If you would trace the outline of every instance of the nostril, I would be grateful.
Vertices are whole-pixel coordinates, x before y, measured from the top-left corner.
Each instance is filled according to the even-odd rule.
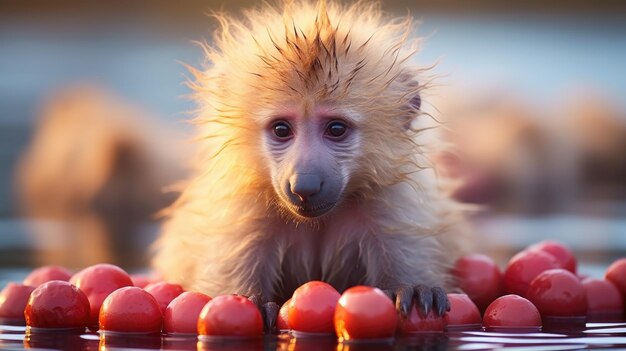
[[[297,173],[292,176],[289,181],[290,187],[290,191],[295,195],[299,197],[302,201],[306,201],[310,197],[320,192],[323,183],[318,175],[314,174],[299,174]]]

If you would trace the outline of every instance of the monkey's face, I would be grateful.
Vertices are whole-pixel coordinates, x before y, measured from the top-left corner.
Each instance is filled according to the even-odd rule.
[[[265,125],[263,140],[265,154],[270,158],[270,171],[272,183],[280,204],[298,217],[316,218],[328,213],[341,201],[343,193],[350,178],[350,169],[358,151],[359,135],[355,119],[328,109],[317,109],[309,113],[291,111],[272,116]]]

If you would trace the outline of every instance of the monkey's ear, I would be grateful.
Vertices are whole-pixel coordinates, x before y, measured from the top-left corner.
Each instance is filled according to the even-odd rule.
[[[398,79],[402,85],[402,89],[406,92],[407,100],[405,107],[403,109],[402,124],[405,130],[409,130],[413,121],[418,115],[421,108],[422,102],[420,91],[420,87],[419,83],[415,78],[408,75],[401,75]]]
[[[416,111],[418,111],[421,109],[421,105],[422,101],[421,98],[421,94],[418,92],[417,92],[410,98],[409,103],[409,107]]]

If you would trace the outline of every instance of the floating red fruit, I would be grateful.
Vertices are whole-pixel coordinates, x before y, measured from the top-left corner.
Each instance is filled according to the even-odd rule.
[[[99,313],[99,326],[101,330],[108,331],[132,333],[156,333],[161,331],[162,321],[162,316],[159,305],[152,295],[138,287],[128,286],[116,290],[110,294],[104,301]]]
[[[623,315],[624,307],[624,303],[623,298],[619,290],[612,282],[602,279],[586,278],[581,282],[585,290],[587,302],[587,316],[594,320],[599,322],[604,320],[611,321],[619,321]]]
[[[469,328],[480,326],[482,322],[481,314],[476,305],[466,294],[458,294],[451,293],[447,294],[450,305],[450,310],[444,316],[446,327],[458,329],[466,327]]]
[[[526,295],[528,299],[537,307],[542,316],[573,317],[586,316],[587,310],[587,303],[584,289],[578,277],[569,271],[564,269],[559,268],[545,271],[538,275],[531,283]]]
[[[356,286],[346,290],[339,299],[334,313],[334,325],[336,334],[340,341],[346,341],[362,339],[380,339],[393,337],[398,321],[397,313],[393,303],[389,297],[379,289],[366,286]]]
[[[211,299],[208,295],[203,294],[199,292],[183,292],[171,301],[165,310],[164,317],[164,332],[171,334],[174,333],[197,334],[197,323],[200,313],[203,308]]]
[[[304,284],[295,290],[289,305],[289,315],[288,319],[290,328],[297,331],[312,333],[330,333],[334,332],[333,319],[336,305],[341,295],[330,285],[324,282],[318,281],[312,281]]]
[[[402,334],[410,334],[424,332],[443,332],[446,322],[444,316],[436,316],[432,310],[427,314],[425,316],[420,313],[416,304],[414,304],[406,318],[399,321],[398,331]]]
[[[204,307],[201,312],[197,322],[197,330],[199,335],[206,336],[234,336],[247,338],[254,337],[260,337],[263,333],[263,323],[261,315],[257,306],[245,297],[236,295],[223,295],[215,298],[208,302]]]
[[[626,299],[626,258],[621,258],[612,263],[606,271],[605,278],[613,283],[621,292],[622,296]]]
[[[458,286],[461,290],[467,294],[472,301],[477,305],[480,310],[484,310],[492,301],[502,295],[502,274],[499,268],[491,258],[485,255],[479,254],[472,254],[460,258],[456,262],[452,272],[457,280]]]
[[[289,313],[289,304],[291,300],[292,299],[288,299],[281,307],[277,318],[276,326],[279,331],[286,330],[290,330],[288,321]]]
[[[0,318],[5,319],[9,322],[20,324],[25,323],[24,310],[31,294],[35,287],[16,283],[9,283],[0,293]]]
[[[134,286],[142,288],[144,288],[148,285],[152,283],[153,283],[150,278],[144,275],[136,274],[131,274],[130,276]]]
[[[512,294],[516,294],[520,296],[525,296],[531,281],[542,272],[547,270],[560,267],[554,256],[542,251],[522,251],[511,258],[504,273],[503,284],[505,293]]]
[[[577,263],[576,258],[571,250],[562,243],[552,240],[545,240],[529,247],[528,250],[532,250],[541,251],[545,252],[553,256],[559,264],[558,268],[562,268],[576,274],[577,270]]]
[[[536,307],[529,300],[517,295],[506,295],[497,299],[488,306],[483,317],[483,326],[488,329],[493,329],[498,330],[503,329],[512,331],[516,330],[523,331],[540,331],[542,323],[540,314]]]
[[[46,282],[54,280],[69,281],[72,275],[70,271],[64,267],[53,265],[49,265],[47,266],[39,267],[28,274],[23,281],[23,284],[31,286],[36,287]]]
[[[71,277],[70,282],[83,291],[88,298],[91,306],[90,321],[90,326],[97,326],[100,309],[103,302],[108,295],[117,289],[128,286],[133,286],[130,276],[122,269],[114,265],[108,264],[97,264],[86,268],[78,272]]]
[[[163,282],[148,284],[144,289],[144,290],[151,294],[156,300],[159,304],[162,313],[164,313],[166,308],[172,300],[184,292],[184,290],[181,285]]]
[[[43,284],[36,288],[31,294],[24,311],[27,326],[38,328],[83,328],[87,327],[89,321],[90,307],[87,296],[75,286],[65,281],[58,281],[54,280]]]

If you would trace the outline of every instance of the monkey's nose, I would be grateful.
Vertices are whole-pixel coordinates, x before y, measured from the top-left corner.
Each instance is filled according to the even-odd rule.
[[[322,184],[322,182],[319,176],[315,174],[303,173],[297,173],[293,175],[289,178],[290,186],[290,190],[293,194],[298,196],[302,201],[306,201],[310,197],[320,192]]]

